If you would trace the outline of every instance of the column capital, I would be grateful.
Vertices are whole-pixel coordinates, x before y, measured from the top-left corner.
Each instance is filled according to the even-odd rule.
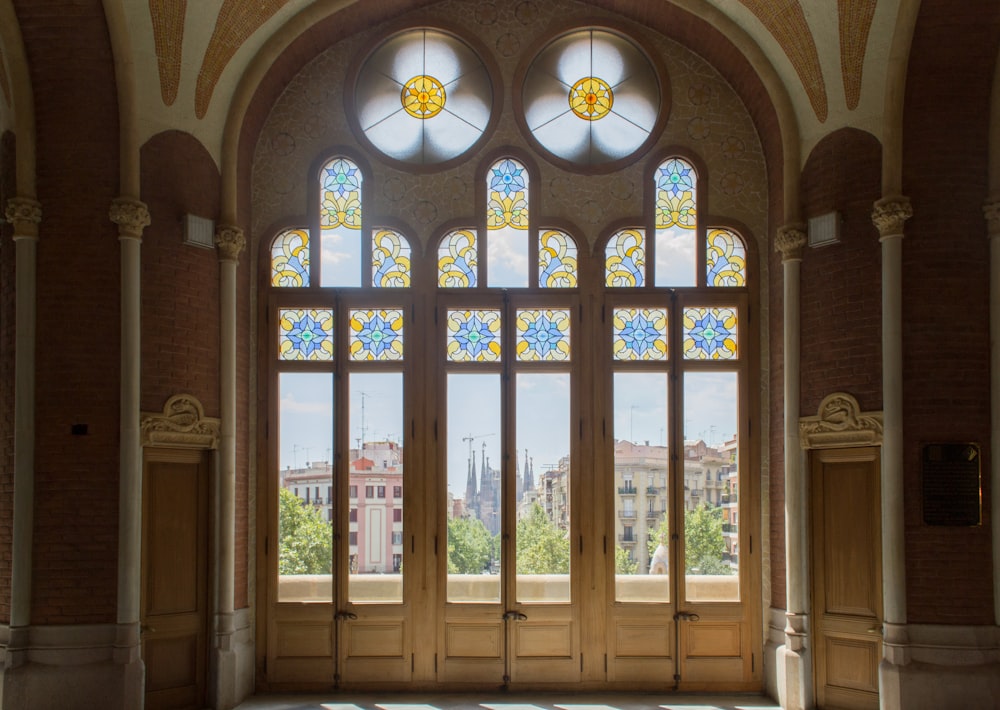
[[[784,261],[801,260],[802,256],[802,249],[805,245],[807,241],[805,229],[805,225],[800,223],[793,223],[778,228],[774,242],[775,250],[781,253]]]
[[[988,238],[992,238],[1000,236],[1000,195],[993,195],[984,202],[983,210],[987,223]]]
[[[232,225],[218,225],[215,236],[215,244],[220,251],[220,260],[238,262],[239,256],[246,246],[246,241],[243,230],[240,227]]]
[[[880,240],[896,237],[903,237],[904,224],[913,214],[912,208],[909,198],[903,196],[895,195],[882,198],[874,203],[872,218],[873,223],[879,231]]]
[[[6,219],[14,227],[14,240],[25,238],[38,239],[38,225],[41,221],[42,213],[41,205],[36,199],[25,197],[13,197],[8,200],[5,208],[4,215]]]
[[[112,201],[109,211],[109,219],[119,227],[119,239],[130,239],[141,240],[143,229],[151,223],[150,213],[145,203],[135,199],[124,197],[118,197]]]

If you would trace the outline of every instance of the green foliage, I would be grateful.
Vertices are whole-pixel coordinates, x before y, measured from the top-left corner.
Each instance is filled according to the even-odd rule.
[[[494,559],[499,559],[498,550],[498,536],[492,536],[481,521],[476,518],[462,517],[448,519],[448,573],[453,574],[482,574],[490,571],[491,563]]]
[[[630,558],[627,551],[623,548],[615,546],[615,573],[622,575],[632,575],[637,573],[638,567],[638,562]]]
[[[669,548],[669,543],[670,535],[668,522],[668,518],[665,514],[662,519],[656,526],[648,531],[647,548],[651,560],[658,546],[662,545],[666,548]]]
[[[566,531],[562,530],[553,523],[539,504],[535,501],[526,515],[517,522],[516,535],[516,558],[517,574],[569,574],[570,546]]]
[[[323,520],[321,510],[303,505],[298,497],[289,490],[282,488],[279,492],[279,574],[286,575],[317,574],[330,574],[332,569],[333,542],[332,527],[329,523]]]
[[[725,548],[722,530],[722,508],[712,507],[707,504],[703,504],[694,510],[685,511],[685,563],[687,572],[708,575],[733,575],[733,569],[722,561]]]

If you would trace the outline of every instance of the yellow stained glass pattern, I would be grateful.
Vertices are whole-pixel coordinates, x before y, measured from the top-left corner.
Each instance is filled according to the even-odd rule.
[[[640,287],[644,285],[645,254],[644,243],[644,231],[640,229],[626,229],[617,233],[609,240],[606,250],[606,267],[605,274],[607,287]]]
[[[403,359],[403,311],[399,309],[359,309],[350,311],[348,342],[350,359],[354,361],[398,361]]]
[[[477,283],[476,271],[477,263],[477,245],[476,232],[472,230],[455,230],[443,239],[439,248],[438,259],[438,286],[448,288],[468,288],[475,287]]]
[[[390,288],[405,288],[411,286],[411,248],[407,239],[402,235],[392,230],[384,229],[375,230],[372,239],[372,283],[373,287]]]
[[[309,285],[309,270],[310,254],[309,231],[302,229],[287,230],[276,237],[272,245],[271,254],[271,285],[277,287],[305,287]]]
[[[328,361],[333,359],[334,352],[333,333],[333,311],[329,309],[279,309],[279,342],[278,355],[279,359],[289,361],[303,360],[308,361]]]
[[[569,93],[569,106],[576,116],[584,120],[595,121],[605,117],[611,111],[614,101],[613,91],[607,83],[598,77],[584,77],[575,83]]]
[[[533,309],[517,311],[516,322],[516,343],[515,356],[518,361],[534,361],[561,362],[570,360],[570,311],[565,309]]]
[[[446,100],[446,93],[443,85],[436,78],[426,75],[417,75],[406,82],[401,92],[401,102],[404,109],[409,115],[419,119],[428,119],[434,117],[444,108]]]
[[[667,337],[667,310],[662,308],[617,308],[613,310],[612,325],[613,330],[612,349],[613,358],[618,361],[662,361],[667,359],[668,350]]]
[[[499,362],[501,355],[501,317],[500,310],[449,310],[447,316],[447,359],[452,362]]]
[[[706,239],[706,257],[707,285],[713,287],[742,287],[746,285],[746,251],[742,239],[732,231],[723,229],[709,229]]]
[[[353,162],[343,159],[335,159],[326,165],[321,172],[321,185],[320,225],[323,230],[327,230],[342,226],[348,229],[356,230],[361,228],[362,220],[361,190],[362,176],[359,168]]]
[[[738,356],[738,318],[737,309],[732,307],[684,307],[682,318],[683,338],[683,358],[689,360],[735,360]]]
[[[539,237],[539,288],[574,288],[578,286],[578,252],[576,244],[570,236],[560,230],[541,230]]]

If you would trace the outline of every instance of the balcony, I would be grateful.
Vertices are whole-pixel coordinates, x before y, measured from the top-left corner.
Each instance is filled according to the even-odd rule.
[[[646,510],[646,518],[652,520],[658,520],[663,513],[664,512],[655,510]]]
[[[738,533],[738,525],[731,523],[722,523],[722,533]]]
[[[619,510],[618,513],[618,517],[625,519],[636,519],[636,511],[632,510]]]
[[[636,495],[637,491],[636,487],[630,486],[627,486],[618,488],[618,494],[623,495]]]
[[[723,494],[720,499],[722,504],[736,504],[738,501],[738,494],[734,493],[728,494]]]
[[[654,496],[658,494],[659,490],[656,486],[651,486],[646,487],[646,492],[647,496]]]
[[[618,542],[623,545],[628,546],[634,546],[637,540],[634,535],[630,535],[618,534]]]

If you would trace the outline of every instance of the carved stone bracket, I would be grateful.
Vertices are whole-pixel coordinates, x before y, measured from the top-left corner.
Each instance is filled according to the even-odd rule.
[[[140,422],[140,426],[143,446],[164,446],[206,449],[217,449],[220,432],[220,419],[205,417],[202,405],[199,400],[191,395],[173,395],[167,400],[162,413],[143,413]]]
[[[989,238],[1000,236],[1000,197],[992,197],[985,202],[983,206],[984,215],[987,221],[987,229]]]
[[[14,239],[25,238],[38,238],[38,228],[42,215],[41,204],[35,199],[23,197],[15,197],[8,200],[5,209],[4,215],[6,219],[14,227]]]
[[[821,403],[817,415],[801,418],[799,423],[801,445],[803,449],[833,448],[881,445],[883,438],[882,412],[861,412],[857,400],[849,393],[837,392],[825,397]]]
[[[807,241],[805,226],[801,224],[791,224],[778,228],[774,241],[775,249],[782,254],[784,260],[798,260],[802,258],[802,250]]]
[[[215,237],[215,243],[220,253],[220,259],[228,261],[238,261],[240,253],[245,249],[246,242],[243,230],[237,226],[229,225],[220,225],[217,229]]]
[[[901,196],[889,196],[875,202],[872,214],[872,221],[879,231],[881,239],[903,236],[904,224],[913,214],[912,208],[909,198]]]
[[[112,201],[109,211],[109,218],[115,224],[119,226],[119,238],[141,239],[143,229],[151,223],[150,213],[145,203],[133,199],[120,197]]]

